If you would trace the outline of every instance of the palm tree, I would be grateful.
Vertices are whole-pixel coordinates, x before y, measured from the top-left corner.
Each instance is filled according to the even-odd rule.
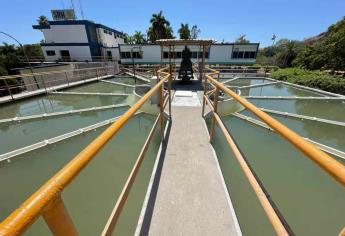
[[[133,37],[126,33],[124,35],[124,42],[128,44],[134,44],[134,42]]]
[[[178,31],[179,35],[180,33],[180,39],[190,39],[190,35],[191,37],[190,32],[189,26],[190,25],[181,23],[181,26],[179,30]]]
[[[145,37],[145,35],[140,31],[135,31],[134,35],[132,37],[135,44],[142,44],[146,42]]]
[[[153,14],[151,19],[150,20],[151,25],[148,30],[147,33],[150,40],[151,41],[153,42],[160,39],[171,38],[173,32],[169,22],[165,18],[162,11],[161,11],[157,14]]]
[[[191,31],[191,39],[197,39],[199,34],[200,34],[201,30],[196,26],[198,25],[193,25]]]
[[[243,34],[239,36],[235,41],[235,43],[241,43],[239,44],[244,43],[242,44],[250,43],[250,41],[246,39],[246,35]]]
[[[171,26],[170,27],[170,23],[166,28],[165,38],[170,39],[176,38],[173,36],[173,30]]]
[[[48,26],[49,24],[48,18],[46,16],[42,15],[40,16],[39,16],[37,21],[40,26]]]

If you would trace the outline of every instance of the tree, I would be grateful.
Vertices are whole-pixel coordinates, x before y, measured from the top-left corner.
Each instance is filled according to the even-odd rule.
[[[40,44],[26,44],[28,45],[24,45],[24,49],[29,59],[44,59],[44,57]],[[21,52],[23,51],[21,50],[20,50]]]
[[[321,34],[315,37],[317,39],[313,40],[307,39],[304,46],[293,62],[293,65],[302,68],[315,70],[316,69],[323,69],[338,70],[345,71],[345,16],[343,19],[332,25],[328,28],[327,32]]]
[[[240,35],[235,41],[235,43],[241,43],[245,44],[246,43],[250,43],[250,41],[245,38],[247,36],[245,35]]]
[[[295,59],[297,55],[300,51],[303,46],[303,43],[299,41],[286,39],[280,39],[276,44],[274,47],[274,51],[275,51],[274,57],[276,64],[280,67],[291,67],[292,65],[293,60]]]
[[[151,25],[147,31],[147,33],[148,37],[151,42],[155,42],[157,40],[161,39],[172,38],[173,31],[170,25],[170,22],[164,18],[162,10],[161,12],[153,14],[150,20]]]
[[[48,18],[46,16],[42,15],[40,16],[39,16],[37,21],[40,26],[48,26],[49,24]]]
[[[181,23],[181,26],[179,30],[178,29],[179,36],[180,34],[180,39],[190,39],[191,36],[189,26],[190,25]]]
[[[23,59],[24,57],[23,49],[14,45],[3,43],[4,44],[0,46],[0,70],[2,75],[7,74],[12,71],[10,71],[10,70],[16,67],[18,67],[27,66],[27,62]],[[24,45],[24,49],[29,58],[43,58],[43,55],[41,50],[40,45],[36,44],[29,45],[28,43],[28,45]]]
[[[166,28],[166,37],[167,39],[171,39],[175,38],[173,35],[173,30],[171,26],[170,27],[170,23]]]
[[[191,31],[191,39],[197,39],[199,34],[201,33],[201,30],[196,26],[198,25],[193,25]]]
[[[145,35],[140,31],[135,31],[134,36],[133,34],[132,38],[135,44],[142,44],[146,42],[145,37]]]
[[[134,44],[134,42],[133,37],[126,33],[124,35],[124,42],[128,44]]]

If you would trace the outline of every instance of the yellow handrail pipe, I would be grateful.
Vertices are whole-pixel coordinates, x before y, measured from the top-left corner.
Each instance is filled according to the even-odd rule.
[[[95,156],[102,147],[115,135],[152,95],[158,91],[161,87],[169,78],[169,74],[161,79],[154,87],[143,96],[115,122],[94,140],[75,157],[68,163],[33,194],[18,208],[9,215],[0,225],[0,236],[10,236],[19,235],[25,231],[41,214],[44,214],[48,207],[57,199],[61,198],[61,193],[66,186],[72,181]],[[64,222],[64,220],[59,217],[55,217],[54,214],[48,214],[48,219],[53,219],[49,221],[57,227],[64,227],[62,223],[56,221],[60,219]],[[67,235],[75,235],[74,229],[67,231]],[[162,71],[168,68],[164,68],[158,71],[159,73],[166,74],[166,73]],[[58,208],[64,210],[63,206],[59,203]],[[57,215],[65,215],[68,213],[66,212]],[[49,225],[52,231],[55,232],[51,225]]]
[[[222,90],[237,101],[246,108],[252,112],[262,120],[268,125],[281,135],[307,156],[335,178],[341,183],[345,186],[345,166],[341,163],[319,149],[309,142],[305,140],[299,135],[276,120],[234,92],[221,83],[216,80],[209,75],[206,75],[206,78],[211,81],[214,85]]]

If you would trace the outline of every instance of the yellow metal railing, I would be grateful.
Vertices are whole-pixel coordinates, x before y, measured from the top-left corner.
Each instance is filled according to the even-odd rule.
[[[210,68],[206,68],[209,72],[204,76],[205,80],[204,88],[205,86],[202,111],[202,115],[204,116],[206,103],[211,108],[212,116],[210,131],[210,141],[212,141],[216,123],[218,124],[220,129],[225,137],[242,169],[250,184],[258,198],[265,212],[273,227],[278,235],[293,235],[292,231],[274,203],[264,188],[262,184],[251,168],[249,164],[237,145],[231,134],[222,121],[217,111],[218,98],[221,90],[230,96],[244,107],[252,112],[278,133],[291,143],[308,157],[320,166],[324,170],[326,171],[342,184],[345,185],[345,166],[310,143],[294,132],[249,102],[217,80],[212,77],[219,76],[219,72]],[[213,102],[209,99],[209,94],[213,94]]]
[[[163,132],[164,116],[164,109],[163,104],[168,104],[164,99],[169,102],[169,107],[171,104],[171,90],[171,75],[165,71],[169,68],[164,68],[156,72],[159,78],[156,85],[144,95],[128,110],[117,120],[60,170],[33,194],[17,209],[10,214],[0,225],[0,236],[7,236],[20,235],[36,221],[39,216],[42,216],[53,234],[62,236],[71,235],[78,235],[78,232],[71,219],[61,197],[61,193],[68,185],[88,164],[105,145],[126,123],[141,107],[151,96],[158,92],[160,95],[160,112],[149,135],[129,176],[112,213],[105,227],[102,235],[111,235],[124,205],[137,173],[140,167],[156,127],[160,122],[161,128],[161,132]],[[169,90],[164,97],[164,83],[169,81]]]

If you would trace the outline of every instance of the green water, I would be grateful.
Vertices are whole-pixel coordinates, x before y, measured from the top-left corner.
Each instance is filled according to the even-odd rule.
[[[307,157],[298,151],[284,139],[276,133],[237,118],[232,116],[225,116],[223,120],[256,173],[264,185],[296,235],[337,235],[344,226],[345,208],[345,191],[344,187],[322,170]],[[275,235],[274,231],[241,169],[221,132],[217,127],[213,145],[217,153],[218,158],[242,231],[244,235]],[[292,113],[340,121],[345,122],[345,105],[343,101],[327,100],[282,100],[260,99],[247,99],[252,103],[259,107]],[[271,114],[269,114],[301,135],[326,145],[345,151],[345,128],[340,126],[326,124],[315,121],[303,120]],[[279,84],[262,87],[242,89],[242,95],[261,96],[323,96],[316,93],[286,85]],[[242,114],[256,118],[250,111],[244,110]],[[247,84],[242,83],[241,86],[253,84],[253,81],[246,81]],[[345,163],[345,159],[340,161]]]
[[[345,190],[341,185],[283,139],[275,133],[254,125],[232,116],[225,116],[224,122],[234,136],[237,142],[292,228],[297,235],[337,235],[344,226],[345,206],[344,202]],[[154,117],[142,114],[130,120],[70,185],[63,193],[63,198],[72,217],[81,235],[99,235],[102,230],[154,121]],[[104,127],[16,157],[7,162],[0,162],[0,221],[17,207],[41,185],[106,128]],[[275,235],[262,208],[221,133],[217,128],[213,144],[242,230],[243,235]],[[0,125],[0,149],[2,153],[117,116],[128,108],[117,108],[100,111],[93,111],[76,114]],[[8,105],[1,105],[0,118],[47,113],[123,103],[127,103],[127,97],[106,96],[51,95],[22,100]],[[144,162],[122,214],[115,235],[133,235],[137,222],[159,144],[158,134],[156,134]],[[250,99],[249,101],[260,107],[299,114],[341,121],[345,121],[345,105],[342,101],[312,100],[272,100]],[[271,115],[298,133],[319,142],[344,151],[345,128],[316,122]],[[242,95],[263,96],[322,96],[319,94],[281,84],[242,90]],[[89,84],[72,88],[64,91],[112,93],[132,93],[132,88],[101,82]],[[50,235],[49,230],[41,218],[28,230],[27,235]],[[271,82],[267,80],[257,79],[242,79],[228,84],[240,86]],[[110,80],[133,85],[133,78],[114,78]],[[255,117],[247,111],[241,111],[246,115]]]
[[[236,86],[247,86],[257,84],[262,84],[272,82],[272,81],[264,79],[250,79],[243,78],[239,79],[226,83],[227,85]],[[230,79],[222,79],[221,82],[223,82]]]
[[[281,111],[297,114],[328,119],[332,120],[345,122],[345,102],[337,100],[281,100],[259,99],[247,99],[252,103],[257,106],[269,109]]]
[[[88,108],[99,106],[113,105],[115,104],[126,103],[126,97],[110,96],[96,96],[92,95],[88,96],[66,95],[57,94],[55,95],[48,95],[30,98],[2,105],[0,109],[0,118],[10,118],[18,116],[24,116],[56,112],[65,111]]]
[[[114,77],[116,78],[107,79],[107,80],[116,82],[123,83],[131,85],[135,85],[135,84],[139,85],[147,83],[139,79],[136,79],[136,82],[135,79],[136,78],[130,77],[131,78],[123,77],[125,78],[118,77]]]
[[[344,226],[345,208],[345,188],[305,156],[299,152],[277,134],[266,130],[234,117],[229,116],[222,119],[235,138],[237,143],[270,194],[296,235],[337,235]],[[275,235],[258,201],[242,172],[218,127],[213,144],[217,153],[220,164],[242,231],[244,235]]]
[[[28,120],[19,122],[12,122],[0,124],[0,136],[2,140],[0,143],[1,154],[29,145],[69,132],[109,119],[113,118],[120,115],[128,109],[128,107],[124,107],[120,108],[110,109],[98,111],[91,111],[75,114],[71,114],[55,117],[50,117],[39,119]]]
[[[322,123],[316,121],[304,120],[293,118],[281,116],[280,115],[270,114],[270,116],[276,119],[288,127],[296,132],[300,135],[311,139],[318,142],[329,146],[345,152],[345,127],[341,126]],[[240,113],[252,117],[259,120],[254,114],[247,110]]]
[[[154,117],[146,115],[140,115],[132,120],[101,150],[89,164],[64,191],[62,196],[80,235],[99,235],[106,222],[144,142],[153,124]],[[10,163],[4,162],[0,163],[0,220],[7,216],[41,185],[58,170],[62,167],[100,133],[105,128],[102,128],[77,136],[59,143],[11,159]],[[118,235],[132,235],[135,229],[150,176],[159,144],[158,133],[151,145],[142,167],[137,177],[135,184],[120,220],[117,230]],[[41,219],[28,230],[27,235],[49,235],[49,230]]]
[[[68,90],[65,91],[72,92],[81,92],[100,93],[132,93],[133,89],[132,87],[128,87],[121,85],[113,84],[100,81],[99,82],[93,83],[86,85],[68,89]]]
[[[276,85],[271,85],[260,87],[251,88],[247,88],[241,89],[242,95],[245,96],[311,96],[315,97],[322,96],[321,94],[305,90],[282,84],[274,84]]]

